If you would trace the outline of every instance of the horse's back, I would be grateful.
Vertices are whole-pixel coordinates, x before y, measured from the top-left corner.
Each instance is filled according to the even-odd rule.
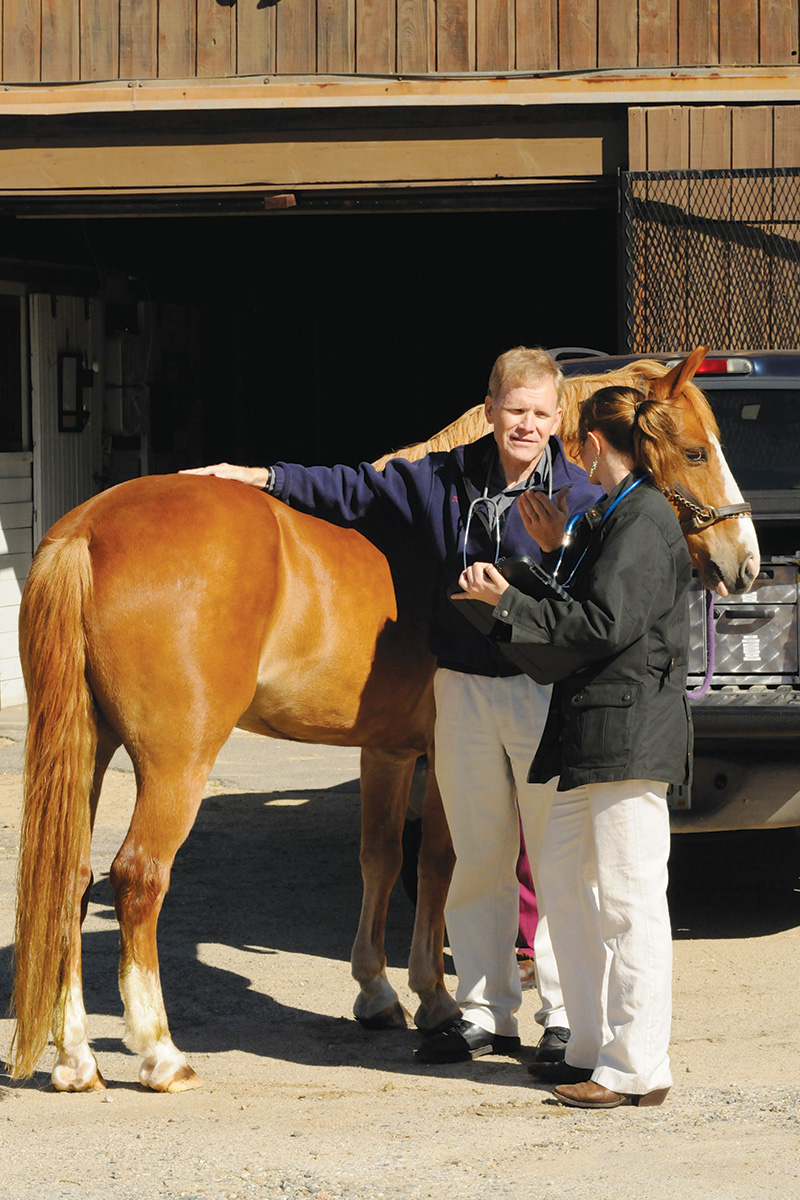
[[[365,718],[364,695],[375,688],[376,662],[396,658],[399,644],[410,641],[396,633],[396,604],[389,568],[382,554],[361,536],[297,512],[251,487],[232,481],[192,476],[153,476],[131,481],[101,494],[63,517],[44,541],[86,539],[91,557],[92,587],[85,601],[88,675],[101,709],[118,732],[151,730],[170,712],[202,720],[211,705],[225,723],[239,722],[264,733],[307,740],[360,742]],[[380,706],[383,690],[378,688],[372,707]]]

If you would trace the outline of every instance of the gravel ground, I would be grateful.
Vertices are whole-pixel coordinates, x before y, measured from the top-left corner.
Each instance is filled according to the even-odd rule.
[[[0,1077],[0,1168],[7,1200],[27,1198],[249,1200],[315,1196],[320,1200],[378,1200],[510,1198],[620,1200],[800,1200],[800,1047],[799,1043],[800,857],[795,833],[675,839],[671,891],[676,954],[673,1065],[676,1085],[661,1109],[587,1113],[560,1107],[523,1071],[527,1054],[447,1067],[418,1066],[411,1055],[419,1036],[411,1029],[383,1035],[364,1031],[350,1018],[355,989],[347,965],[359,907],[357,752],[273,743],[237,733],[223,750],[194,830],[178,858],[160,926],[161,969],[173,1035],[205,1082],[203,1088],[173,1097],[144,1092],[137,1084],[137,1060],[121,1046],[121,1008],[115,980],[118,942],[107,873],[133,805],[132,778],[122,761],[107,777],[94,844],[95,888],[84,935],[86,995],[94,1046],[109,1087],[105,1093],[58,1095],[49,1087],[49,1055],[32,1081],[18,1086]],[[20,730],[0,727],[0,979],[7,1000],[20,798]],[[412,907],[399,889],[392,899],[387,947],[390,976],[408,1009],[414,1010],[403,968],[411,933]],[[520,1014],[523,1047],[536,1043],[535,994],[528,992]],[[0,1047],[8,1049],[11,1022],[2,1021]]]

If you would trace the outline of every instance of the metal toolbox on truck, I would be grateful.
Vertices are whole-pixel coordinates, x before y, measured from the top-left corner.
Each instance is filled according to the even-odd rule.
[[[798,644],[798,570],[796,558],[766,559],[752,589],[747,594],[713,598],[715,666],[713,680],[715,685],[774,685],[800,683],[800,648]],[[709,649],[705,593],[696,579],[690,594],[691,639],[689,661],[690,685],[699,683],[705,675]]]

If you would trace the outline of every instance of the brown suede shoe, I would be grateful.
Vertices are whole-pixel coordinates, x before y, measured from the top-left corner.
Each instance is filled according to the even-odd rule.
[[[522,991],[529,990],[535,987],[535,972],[534,959],[526,955],[522,955],[517,953],[517,962],[521,987]]]
[[[669,1090],[665,1088],[641,1095],[622,1094],[609,1089],[593,1080],[572,1084],[564,1084],[553,1088],[552,1093],[559,1102],[571,1106],[587,1109],[610,1109],[625,1105],[644,1106],[654,1106],[662,1104]]]

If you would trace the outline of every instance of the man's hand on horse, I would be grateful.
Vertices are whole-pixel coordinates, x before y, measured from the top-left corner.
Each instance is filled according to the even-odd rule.
[[[567,495],[569,490],[569,486],[561,488],[551,500],[544,491],[529,489],[522,493],[517,502],[523,523],[527,532],[545,552],[556,550],[563,544],[568,514]]]
[[[458,582],[463,591],[452,596],[453,599],[477,599],[489,604],[494,607],[510,584],[491,563],[474,563],[462,572]]]
[[[255,467],[241,466],[223,463],[180,471],[181,474],[206,475],[239,481],[263,490],[268,485],[271,473],[269,467]]]

